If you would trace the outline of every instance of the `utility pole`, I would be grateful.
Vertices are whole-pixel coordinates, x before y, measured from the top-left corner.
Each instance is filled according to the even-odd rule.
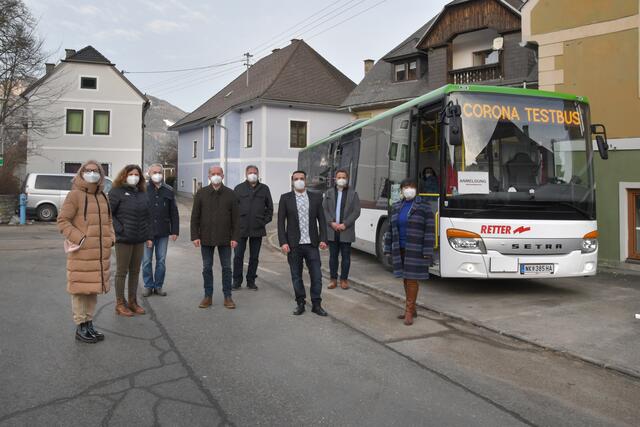
[[[248,88],[249,84],[249,69],[251,66],[251,62],[250,64],[251,58],[254,56],[248,52],[243,55],[246,58],[244,64],[247,68],[246,77],[246,85]]]

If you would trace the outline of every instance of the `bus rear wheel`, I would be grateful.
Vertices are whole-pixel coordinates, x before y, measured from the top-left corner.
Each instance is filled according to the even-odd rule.
[[[389,223],[387,219],[385,219],[379,228],[376,241],[376,255],[379,261],[383,266],[386,269],[390,271],[393,269],[392,264],[391,256],[383,254],[384,246],[384,239],[385,233],[389,232]]]

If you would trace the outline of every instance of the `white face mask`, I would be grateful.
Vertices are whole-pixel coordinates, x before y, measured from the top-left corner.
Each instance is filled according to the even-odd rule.
[[[210,177],[210,180],[211,184],[215,185],[219,185],[222,181],[222,177],[219,175],[214,175]]]
[[[163,179],[163,175],[160,173],[156,173],[151,175],[151,178],[154,183],[161,183]]]
[[[346,187],[347,183],[347,180],[343,178],[335,180],[338,187],[342,187],[342,188]]]
[[[84,172],[83,174],[83,178],[86,182],[91,183],[97,183],[100,179],[100,174],[97,172]]]
[[[132,186],[134,186],[138,184],[139,180],[140,179],[138,175],[130,175],[128,176],[127,177],[127,183]]]
[[[295,189],[299,190],[303,190],[305,187],[305,181],[303,180],[295,180],[293,184]]]
[[[411,187],[407,187],[402,190],[403,195],[406,200],[411,200],[415,198],[416,194],[416,189]]]
[[[247,181],[251,183],[254,183],[258,181],[258,175],[253,173],[251,173],[247,175]]]

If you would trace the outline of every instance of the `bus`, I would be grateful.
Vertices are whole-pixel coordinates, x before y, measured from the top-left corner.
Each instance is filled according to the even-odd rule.
[[[434,260],[429,272],[442,277],[493,278],[566,277],[595,275],[597,270],[598,236],[596,217],[592,137],[601,158],[607,159],[607,146],[605,126],[590,123],[588,99],[579,96],[522,88],[449,84],[396,107],[370,119],[355,121],[310,145],[299,153],[298,168],[307,172],[307,186],[310,191],[324,191],[333,187],[335,171],[342,168],[349,171],[351,188],[355,188],[361,200],[362,213],[355,226],[356,240],[352,247],[376,256],[388,268],[390,259],[383,254],[384,235],[389,230],[389,207],[400,198],[400,182],[408,176],[417,180],[419,197],[426,199],[434,214],[436,239]]]

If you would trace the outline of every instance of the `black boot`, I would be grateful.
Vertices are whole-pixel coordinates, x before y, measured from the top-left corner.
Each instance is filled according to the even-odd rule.
[[[293,314],[298,316],[299,315],[303,314],[305,311],[305,303],[304,301],[300,303],[298,303],[296,308],[293,312]]]
[[[328,313],[322,308],[320,303],[314,303],[312,306],[312,312],[320,316],[324,317],[328,315]]]
[[[89,322],[85,322],[78,325],[76,331],[75,336],[76,340],[87,343],[95,343],[97,342],[97,338],[89,332],[87,328],[87,323]]]
[[[103,341],[105,337],[104,334],[96,330],[95,329],[93,325],[92,321],[88,321],[87,324],[87,329],[89,333],[96,337],[97,341]]]
[[[256,282],[248,282],[247,284],[247,288],[250,290],[257,291],[258,289],[258,288],[255,283]]]

